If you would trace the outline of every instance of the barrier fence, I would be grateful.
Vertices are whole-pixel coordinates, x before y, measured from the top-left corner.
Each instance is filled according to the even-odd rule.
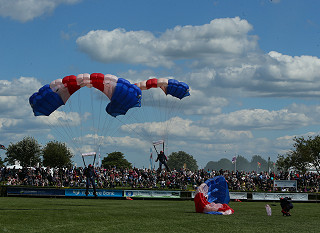
[[[147,190],[126,190],[128,189],[121,190],[97,189],[97,196],[101,198],[124,198],[128,197],[148,199],[149,198],[182,199],[188,200],[192,200],[195,195],[195,191],[181,191]],[[5,192],[2,191],[2,196],[22,196],[55,197],[86,197],[85,193],[86,189],[71,189],[45,188],[23,187],[10,187],[2,186]],[[275,192],[230,192],[230,199],[233,200],[256,201],[276,201],[283,197],[290,197],[294,201],[313,201],[317,202],[320,201],[320,193],[289,193],[283,192],[279,193]],[[89,197],[93,197],[93,191],[91,188],[89,191]]]

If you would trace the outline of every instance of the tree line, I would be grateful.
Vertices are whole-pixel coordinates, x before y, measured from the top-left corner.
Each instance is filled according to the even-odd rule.
[[[253,156],[250,162],[247,159],[240,155],[236,156],[236,162],[235,164],[231,161],[225,158],[218,160],[220,161],[214,162],[212,161],[208,162],[205,168],[207,170],[216,170],[223,169],[227,170],[252,171],[282,171],[286,172],[291,171],[297,171],[301,173],[305,173],[310,171],[320,173],[320,136],[318,135],[313,137],[309,136],[307,138],[303,137],[293,137],[293,148],[284,154],[278,154],[276,162],[270,161],[269,157],[267,161],[265,159],[258,155]]]
[[[303,173],[308,172],[311,168],[320,173],[320,136],[312,137],[294,137],[293,149],[282,155],[279,154],[276,161],[266,160],[259,155],[254,155],[249,162],[244,156],[238,155],[234,162],[224,157],[218,161],[209,161],[203,170],[219,170],[258,171],[256,172],[281,170],[284,171],[295,170]],[[6,163],[13,164],[18,160],[21,166],[36,166],[39,164],[43,166],[58,167],[68,167],[73,165],[72,157],[74,156],[65,143],[54,141],[50,141],[44,146],[40,145],[35,138],[28,136],[16,143],[11,143],[6,149],[6,157],[3,162],[1,158],[0,164]],[[198,169],[197,162],[193,156],[183,151],[173,152],[168,156],[168,166],[172,169],[178,169],[185,168],[193,171]],[[114,166],[131,168],[132,164],[126,160],[122,152],[112,152],[102,159],[102,165],[105,167]]]
[[[233,171],[231,170],[246,171],[254,171],[258,172],[267,171],[275,171],[276,169],[276,164],[268,158],[268,160],[266,160],[262,157],[259,155],[253,155],[251,161],[248,161],[244,156],[238,155],[239,156],[235,156],[235,160],[233,161],[230,160],[226,158],[223,158],[216,162],[212,161],[208,162],[204,169],[207,170],[221,170],[219,169]]]
[[[60,168],[72,166],[72,159],[74,155],[64,142],[51,141],[42,147],[35,138],[28,136],[16,143],[11,143],[6,149],[6,159],[0,161],[0,165],[4,165],[6,163],[13,166],[17,160],[22,167],[34,167],[40,165],[40,166]],[[196,160],[190,155],[183,151],[171,153],[168,157],[168,165],[172,168],[180,169],[181,168],[187,168],[191,170],[197,170],[198,166]],[[116,152],[109,153],[103,159],[101,163],[103,167],[115,167],[132,168],[132,163],[126,160],[124,155],[122,152],[114,151]]]
[[[65,143],[60,142],[56,141],[49,141],[46,145],[42,147],[35,138],[28,136],[16,143],[11,143],[6,149],[6,158],[1,162],[7,163],[12,165],[15,164],[15,161],[19,161],[20,165],[24,167],[34,167],[40,165],[54,167],[64,167],[71,166],[72,162],[71,158],[73,157],[71,150],[67,147]]]

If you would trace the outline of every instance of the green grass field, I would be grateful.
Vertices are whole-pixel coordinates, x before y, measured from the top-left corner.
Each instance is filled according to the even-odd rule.
[[[265,202],[230,202],[230,206],[236,211],[232,216],[211,215],[195,213],[194,205],[193,201],[159,200],[136,200],[88,199],[44,198],[32,198],[2,197],[0,200],[1,219],[0,217],[0,232],[121,232],[220,232],[308,232],[319,232],[319,227],[320,211],[319,204],[313,203],[294,203],[294,209],[291,211],[292,217],[283,217],[280,212],[281,208],[278,202],[267,204],[272,204],[272,217],[267,216],[265,209]]]

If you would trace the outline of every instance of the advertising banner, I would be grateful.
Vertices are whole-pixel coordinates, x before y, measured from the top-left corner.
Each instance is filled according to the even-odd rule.
[[[98,197],[123,197],[122,190],[111,190],[97,189],[97,191],[96,192]],[[65,192],[65,196],[73,196],[82,197],[86,196],[85,192],[87,191],[84,189],[66,189]],[[89,193],[88,196],[93,196],[93,189],[89,189]]]
[[[229,192],[230,198],[230,200],[237,199],[241,199],[245,200],[244,199],[246,200],[247,198],[247,193],[245,192]],[[194,190],[191,194],[191,198],[194,198],[195,197],[195,193]]]
[[[252,200],[280,200],[280,198],[288,197],[295,201],[308,201],[308,194],[306,193],[252,193]]]
[[[296,190],[297,186],[297,181],[295,180],[274,180],[274,188],[282,187],[295,188]]]
[[[134,197],[151,198],[180,198],[180,191],[165,191],[147,190],[125,190],[124,192],[124,196],[127,197]]]
[[[14,187],[8,187],[7,190],[7,195],[31,195],[50,196],[64,196],[65,194],[65,190],[63,189],[58,189],[40,188],[32,188]]]
[[[247,193],[245,192],[229,192],[230,198],[231,200],[235,199],[239,199],[246,200],[247,198]]]

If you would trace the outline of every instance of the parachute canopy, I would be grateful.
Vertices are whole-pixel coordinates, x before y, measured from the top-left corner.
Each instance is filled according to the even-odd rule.
[[[189,90],[189,86],[185,83],[174,79],[162,78],[149,78],[149,79],[138,82],[134,84],[142,90],[142,108],[137,111],[137,115],[128,120],[131,121],[130,128],[145,140],[151,142],[157,152],[156,146],[162,145],[162,150],[165,150],[165,144],[168,151],[168,145],[169,137],[173,137],[175,136],[171,133],[175,131],[174,125],[182,119],[178,116],[183,114],[185,101],[180,101],[190,95]]]
[[[230,199],[228,187],[226,180],[223,176],[218,176],[208,180],[204,183],[199,186],[196,193],[194,200],[195,204],[196,212],[201,213],[213,214],[224,215],[230,215],[234,213],[234,210],[228,206]]]
[[[29,98],[29,102],[33,110],[35,116],[39,116],[43,115],[48,116],[62,105],[66,103],[70,96],[81,88],[85,86],[90,88],[93,87],[104,93],[110,100],[110,102],[106,108],[107,113],[114,117],[125,114],[131,108],[141,106],[141,90],[135,85],[124,79],[113,76],[115,75],[97,73],[89,74],[85,73],[77,76],[72,75],[64,77],[63,79],[58,79],[53,81],[49,84],[45,85],[41,88]]]
[[[154,79],[149,79],[135,84],[142,90],[147,90],[151,88],[161,88],[164,92],[167,95],[171,95],[177,98],[181,99],[185,97],[190,95],[189,90],[189,86],[185,83],[174,79],[158,78],[160,79],[152,78]]]

